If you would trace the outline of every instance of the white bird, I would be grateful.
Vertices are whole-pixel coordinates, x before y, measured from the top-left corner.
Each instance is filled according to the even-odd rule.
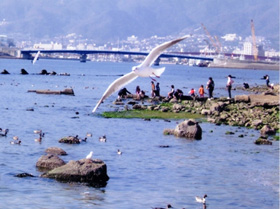
[[[205,204],[206,203],[206,199],[207,195],[206,194],[202,197],[204,198],[196,196],[195,198],[198,203],[202,203]]]
[[[38,134],[42,133],[42,130],[34,130],[35,135],[36,134]]]
[[[102,102],[112,94],[124,86],[131,82],[139,76],[142,77],[158,77],[164,72],[165,68],[158,68],[156,69],[151,67],[151,66],[154,62],[160,55],[163,51],[177,43],[191,36],[187,35],[180,38],[166,42],[152,49],[152,50],[141,64],[137,66],[132,67],[132,72],[128,73],[121,77],[117,79],[112,83],[109,86],[103,95],[94,108],[92,112],[94,113]]]
[[[86,133],[86,137],[92,137],[92,133],[88,132]]]
[[[122,155],[122,153],[118,148],[117,154]]]
[[[38,139],[37,137],[34,141],[37,142],[41,142],[42,140],[41,134]]]
[[[93,155],[93,151],[91,151],[86,157],[86,159],[91,159]]]

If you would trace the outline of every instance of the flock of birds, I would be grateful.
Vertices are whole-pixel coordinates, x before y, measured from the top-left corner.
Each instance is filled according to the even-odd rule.
[[[33,130],[34,134],[38,134],[38,137],[33,140],[36,142],[37,142],[41,143],[43,138],[44,138],[45,134],[42,130]],[[13,140],[9,142],[11,143],[9,144],[17,145],[15,144],[20,145],[22,141],[20,140],[18,136],[13,136]],[[0,137],[7,137],[8,131],[9,133],[9,129],[4,129],[0,128]],[[88,137],[92,137],[92,133],[87,132],[86,137],[84,138],[79,139],[81,143],[82,142],[86,142]],[[102,135],[104,136],[100,136],[99,139],[100,142],[107,142],[107,138],[106,135]],[[86,159],[91,159],[93,155],[93,151],[91,151],[86,157]],[[118,155],[122,155],[122,151],[119,149],[118,148],[117,153]],[[78,138],[78,135],[76,135],[76,138]]]
[[[102,142],[106,142],[107,140],[107,139],[106,135],[102,135],[104,136],[99,137],[99,141]],[[86,157],[86,159],[92,159],[93,153],[93,151],[91,151]],[[122,155],[122,150],[121,152],[119,148],[117,151],[118,156],[119,155]],[[89,133],[86,135],[89,136]]]
[[[40,130],[34,130],[34,134],[38,134],[38,138],[35,138],[34,142],[39,142],[41,143],[43,138],[45,135],[45,133]],[[195,198],[196,202],[204,204],[203,205],[203,209],[206,209],[206,199],[207,195],[206,194],[202,197],[200,197],[196,196]],[[12,144],[16,144],[20,145],[21,143],[21,141],[18,136],[13,136],[13,140],[9,143]],[[7,137],[7,135],[9,131],[9,129],[4,129],[0,128],[0,137]],[[104,135],[99,137],[99,141],[102,142],[106,142],[107,140],[107,139],[106,135]],[[168,205],[164,208],[160,207],[156,207],[152,209],[163,209],[174,208],[170,205],[172,204],[166,204]],[[92,159],[93,155],[93,151],[89,151],[91,152],[86,156],[86,159]],[[92,137],[92,135],[91,133],[87,133],[85,138],[80,140],[85,141],[86,141],[88,137]],[[122,151],[119,149],[118,148],[117,153],[118,155],[122,155]],[[77,135],[76,137],[78,137]]]
[[[39,137],[34,140],[36,142],[41,142],[43,137],[45,136],[45,133],[42,132],[42,130],[34,130],[34,134],[38,134]],[[13,140],[9,142],[11,143],[10,144],[16,145],[14,144],[20,145],[22,141],[20,140],[18,136],[13,136]],[[7,137],[7,135],[9,131],[9,129],[4,129],[0,128],[0,137]]]

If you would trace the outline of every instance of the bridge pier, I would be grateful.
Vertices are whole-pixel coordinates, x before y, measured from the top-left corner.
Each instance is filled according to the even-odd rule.
[[[80,62],[86,62],[87,56],[87,54],[81,54],[80,58]]]
[[[159,66],[160,61],[160,57],[159,57],[155,60],[154,64],[155,66]]]
[[[31,53],[22,53],[22,58],[24,59],[28,59],[29,60],[33,59],[33,55],[32,57]]]

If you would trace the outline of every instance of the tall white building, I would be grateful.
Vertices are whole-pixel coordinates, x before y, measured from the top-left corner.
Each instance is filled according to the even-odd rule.
[[[243,54],[248,55],[253,55],[253,44],[250,42],[244,42],[243,47]]]

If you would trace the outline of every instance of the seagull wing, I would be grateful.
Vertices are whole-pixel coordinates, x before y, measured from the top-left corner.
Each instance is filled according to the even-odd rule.
[[[35,63],[38,59],[40,52],[39,50],[36,54],[36,56],[34,58],[32,63],[35,64]]]
[[[124,86],[131,82],[138,77],[134,72],[129,72],[131,73],[126,74],[123,76],[115,80],[107,89],[101,98],[96,105],[92,112],[94,113],[97,109],[100,104],[108,97],[115,92]]]
[[[180,38],[170,41],[164,43],[152,49],[152,50],[148,55],[141,65],[141,66],[146,67],[147,67],[151,66],[154,62],[160,55],[163,51],[177,43],[191,36],[187,35]]]

